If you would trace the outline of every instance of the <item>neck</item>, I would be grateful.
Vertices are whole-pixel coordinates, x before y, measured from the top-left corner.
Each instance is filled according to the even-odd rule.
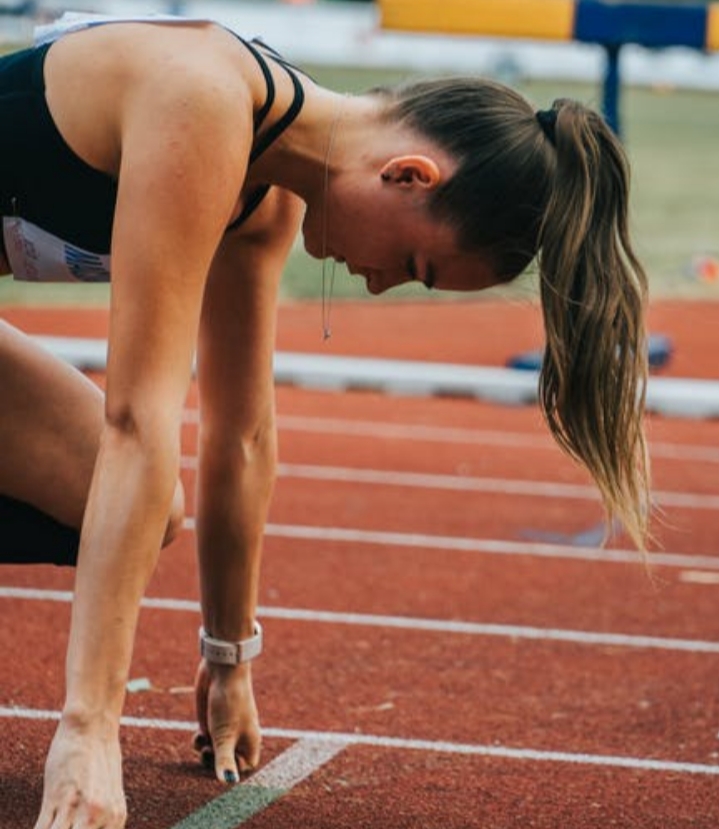
[[[350,159],[365,155],[369,130],[368,125],[378,110],[378,103],[369,96],[352,97],[316,88],[307,98],[301,115],[292,126],[253,167],[250,173],[251,179],[279,186],[294,193],[309,205],[322,201],[326,184],[326,176],[348,163]]]

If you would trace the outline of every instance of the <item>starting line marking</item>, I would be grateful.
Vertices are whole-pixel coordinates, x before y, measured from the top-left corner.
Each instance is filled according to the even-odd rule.
[[[251,787],[245,784],[235,786],[207,803],[174,825],[171,829],[234,829],[273,803],[287,793],[285,790],[266,787]]]
[[[719,642],[663,637],[563,629],[541,628],[528,626],[391,616],[290,608],[259,606],[258,613],[259,617],[294,621],[376,627],[426,632],[565,642],[574,644],[616,647],[645,648],[695,653],[719,654]],[[48,590],[16,587],[0,587],[0,598],[68,603],[72,601],[73,595],[71,591]],[[198,601],[156,597],[144,597],[141,602],[141,607],[172,611],[200,613],[200,605]]]
[[[304,741],[314,744],[329,744],[328,750],[334,749],[333,757],[340,750],[354,746],[366,746],[399,750],[445,753],[458,755],[541,762],[555,762],[582,765],[612,767],[648,771],[719,776],[719,765],[706,764],[625,756],[603,755],[502,746],[400,738],[365,734],[313,731],[277,728],[264,728],[263,734],[270,738]],[[122,717],[121,724],[126,727],[195,732],[197,723],[185,721]],[[59,720],[59,712],[18,707],[0,707],[0,718],[40,720]],[[248,784],[244,784],[236,788],[244,789]]]
[[[233,829],[287,793],[332,759],[347,746],[347,741],[318,740],[308,736],[300,739],[261,769],[243,784],[234,786],[173,826],[172,829]]]
[[[247,781],[246,786],[262,786],[289,790],[307,778],[316,770],[331,760],[347,746],[347,740],[338,739],[335,743],[331,740],[318,740],[308,736],[304,736],[283,753],[257,772]]]

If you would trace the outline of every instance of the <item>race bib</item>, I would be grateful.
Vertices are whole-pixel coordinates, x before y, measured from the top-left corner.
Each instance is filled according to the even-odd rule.
[[[184,17],[162,13],[141,15],[117,16],[84,12],[77,12],[67,11],[60,18],[48,24],[35,27],[34,32],[34,42],[37,47],[54,41],[67,34],[97,26],[117,22],[174,23],[179,24],[212,22],[207,18],[199,17]]]
[[[108,282],[110,278],[110,256],[89,251],[65,241],[33,224],[18,217],[7,217],[3,218],[3,233],[6,253],[15,280],[39,282]]]

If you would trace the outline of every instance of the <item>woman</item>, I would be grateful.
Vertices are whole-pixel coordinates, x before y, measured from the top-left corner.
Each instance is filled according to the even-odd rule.
[[[591,470],[609,510],[641,545],[647,522],[647,465],[641,418],[646,371],[643,318],[646,283],[627,236],[627,168],[622,149],[597,114],[567,100],[539,113],[510,89],[477,79],[430,82],[348,98],[320,88],[259,43],[248,43],[211,22],[122,22],[66,34],[48,45],[4,58],[0,66],[0,108],[3,118],[0,187],[6,259],[3,270],[20,278],[112,279],[106,399],[78,374],[42,353],[8,325],[0,329],[1,439],[0,489],[5,526],[15,525],[15,539],[31,539],[23,559],[73,563],[79,548],[62,717],[48,756],[42,810],[35,829],[122,827],[125,821],[118,728],[140,600],[162,544],[174,535],[183,511],[178,481],[180,423],[196,348],[200,414],[197,528],[204,633],[196,688],[200,730],[195,747],[213,760],[218,778],[232,783],[258,763],[260,738],[249,664],[262,645],[255,614],[261,539],[273,483],[275,451],[272,357],[278,284],[287,254],[300,227],[310,255],[344,261],[375,295],[411,279],[436,289],[477,290],[512,279],[539,253],[547,349],[542,375],[541,405],[558,442]]]

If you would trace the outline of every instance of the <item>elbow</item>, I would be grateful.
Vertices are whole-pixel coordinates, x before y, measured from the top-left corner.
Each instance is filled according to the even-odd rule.
[[[230,465],[227,471],[232,477],[242,478],[246,481],[251,481],[255,488],[269,497],[274,487],[276,475],[277,455],[277,447],[274,432],[263,430],[241,434],[234,444],[233,451],[229,457]]]
[[[277,453],[276,434],[273,426],[267,427],[263,426],[238,436],[238,455],[244,465],[251,466],[262,466],[274,471]]]
[[[116,409],[107,408],[103,441],[103,449],[130,474],[128,463],[139,472],[146,498],[160,509],[162,504],[167,504],[166,523],[162,543],[163,547],[169,545],[183,529],[185,513],[185,492],[179,477],[180,445],[179,436],[180,426],[163,415],[156,417],[130,407]]]
[[[185,510],[185,494],[182,482],[178,479],[175,489],[171,506],[168,520],[162,544],[163,548],[168,546],[178,537],[184,526]]]
[[[277,454],[277,443],[274,424],[262,424],[254,428],[246,428],[238,429],[231,433],[227,430],[201,429],[199,454],[203,471],[217,482],[249,477],[257,482],[264,481],[269,488],[273,487],[276,472]]]
[[[179,464],[180,438],[180,414],[176,415],[167,412],[159,405],[127,404],[111,406],[108,401],[105,413],[104,443],[121,448],[123,452],[137,453],[148,463],[158,471],[163,471],[169,466]]]
[[[139,407],[129,402],[113,401],[113,397],[107,392],[105,400],[105,430],[108,434],[123,438],[141,438],[143,432],[147,430],[146,421],[147,419]]]

